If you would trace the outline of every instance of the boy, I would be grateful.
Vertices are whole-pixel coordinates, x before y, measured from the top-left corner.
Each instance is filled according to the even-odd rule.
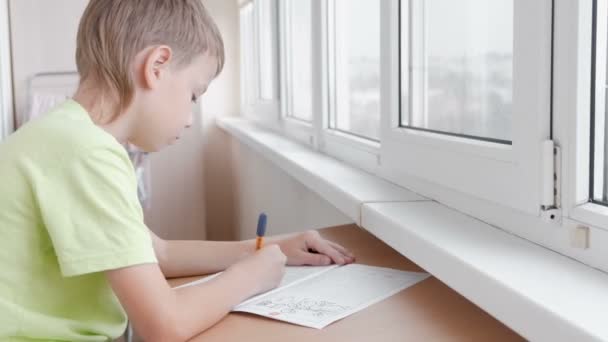
[[[224,61],[223,42],[216,26],[199,0],[91,0],[78,27],[76,60],[81,79],[74,97],[42,118],[23,127],[0,145],[0,278],[0,339],[12,341],[50,340],[105,341],[116,338],[125,330],[127,315],[137,333],[147,341],[184,341],[210,327],[228,313],[231,308],[248,297],[276,286],[283,275],[284,265],[350,263],[355,259],[350,252],[313,232],[272,238],[264,249],[254,252],[254,242],[163,241],[146,228],[137,197],[134,171],[121,143],[129,142],[146,151],[156,151],[174,142],[192,121],[192,106],[222,69]],[[171,290],[164,278],[217,272],[225,269],[225,273],[211,281],[197,286]]]

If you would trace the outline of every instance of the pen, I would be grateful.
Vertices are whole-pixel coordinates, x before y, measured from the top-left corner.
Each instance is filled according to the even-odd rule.
[[[267,218],[265,214],[261,213],[259,216],[256,234],[257,235],[256,242],[256,250],[260,250],[263,246],[263,241],[266,229],[266,224]]]

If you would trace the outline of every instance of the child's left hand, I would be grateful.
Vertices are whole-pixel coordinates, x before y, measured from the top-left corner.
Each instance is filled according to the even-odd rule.
[[[287,257],[287,264],[292,266],[303,265],[310,265],[314,266],[327,265],[333,263],[342,265],[351,263],[355,261],[355,255],[342,246],[334,242],[325,239],[316,231],[312,230],[307,232],[283,236],[278,236],[270,239],[269,243],[279,245],[282,251]]]

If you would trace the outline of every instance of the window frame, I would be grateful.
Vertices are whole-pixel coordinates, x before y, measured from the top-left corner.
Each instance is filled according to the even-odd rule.
[[[595,191],[599,184],[606,185],[596,181],[596,175],[600,174],[604,175],[605,142],[606,92],[606,66],[607,56],[606,52],[608,36],[606,28],[608,25],[607,17],[596,15],[596,13],[608,13],[608,3],[604,0],[593,0],[593,7],[592,52],[591,71],[592,75],[591,86],[591,95],[590,118],[591,128],[590,135],[590,170],[589,201],[601,205],[608,206],[608,203],[604,203],[595,199]],[[602,153],[598,153],[595,142],[596,139],[603,141],[604,145],[602,149]],[[604,27],[601,31],[597,29]]]
[[[278,35],[277,0],[266,0],[270,5],[270,12],[265,14],[268,16],[271,23],[270,32],[270,51],[267,51],[268,55],[272,56],[275,65],[278,61]],[[272,70],[272,83],[271,96],[268,98],[263,97],[261,67],[258,73],[257,82],[258,91],[257,94],[257,100],[263,103],[270,102],[275,102],[280,99],[279,94],[279,72],[281,71],[276,69]],[[254,3],[254,14],[255,20],[254,29],[256,36],[257,47],[256,52],[258,60],[258,65],[262,65],[261,61],[262,57],[261,41],[262,41],[261,27],[262,23],[262,13],[263,9],[260,0],[256,0]]]
[[[561,71],[555,73],[555,91],[554,102],[556,125],[556,131],[562,144],[563,156],[562,160],[563,178],[562,204],[565,223],[576,225],[590,225],[601,230],[608,230],[608,207],[593,202],[590,183],[591,167],[591,123],[593,107],[592,99],[593,66],[594,58],[592,54],[594,32],[591,24],[594,20],[593,4],[596,0],[572,2],[558,0],[556,8],[556,30],[562,40],[556,41],[555,54],[555,69]],[[608,9],[607,0],[597,0],[599,4],[603,3],[604,10]],[[608,38],[606,31],[604,39]]]
[[[400,79],[401,95],[401,109],[399,123],[402,128],[470,139],[510,145],[512,141],[495,137],[475,135],[438,130],[432,128],[416,126],[409,124],[403,124],[403,117],[414,112],[423,112],[424,121],[428,120],[427,105],[424,100],[426,96],[429,76],[423,71],[427,69],[426,60],[426,55],[424,49],[426,47],[427,29],[423,19],[418,18],[428,12],[425,6],[427,2],[420,0],[410,0],[404,5],[404,1],[400,1],[400,49],[401,69],[403,69],[403,62],[409,66],[410,62],[421,67],[410,67],[407,81]],[[403,8],[415,9],[409,12],[408,25],[403,25]],[[404,46],[409,46],[410,42],[413,45],[421,47],[414,50],[410,49],[407,53],[403,53]],[[418,12],[422,15],[414,16],[411,12]],[[404,112],[403,108],[414,109]],[[421,33],[416,35],[411,32]],[[415,26],[415,30],[410,28]]]
[[[329,45],[333,43],[330,5],[332,7],[332,0],[320,1],[320,13],[319,17],[322,21],[320,27],[320,31],[322,44],[320,60],[321,64],[320,70],[320,74],[328,76],[321,79],[322,83],[319,88],[323,89],[321,118],[319,119],[322,123],[318,130],[318,134],[320,142],[319,150],[328,155],[351,164],[375,175],[379,175],[380,157],[380,148],[382,141],[381,133],[378,141],[366,138],[338,130],[330,128],[330,111],[332,107],[330,103],[332,99],[331,94],[336,94],[335,86],[330,79],[335,73],[332,63],[333,58],[332,49]],[[382,33],[382,26],[386,20],[385,16],[381,10],[380,19]],[[380,104],[384,96],[381,85],[380,90]],[[381,116],[380,121],[380,126],[382,121],[383,113],[381,104],[380,109]],[[380,52],[381,56],[384,53],[381,46]]]
[[[242,111],[247,115],[249,107],[254,103],[254,95],[257,91],[257,86],[254,77],[253,71],[249,68],[249,64],[253,65],[255,64],[256,52],[248,53],[247,50],[253,50],[253,44],[255,41],[252,28],[253,24],[253,20],[254,2],[252,1],[242,2],[239,8],[239,48],[241,52],[240,66],[241,76],[241,101]],[[244,37],[244,34],[248,31],[252,34],[248,37]],[[245,46],[249,39],[251,46]],[[249,13],[245,13],[245,11],[249,11]],[[247,62],[251,59],[251,63]]]
[[[327,10],[328,0],[312,1],[311,35],[312,41],[311,62],[312,69],[321,71],[312,75],[312,121],[308,122],[287,116],[290,101],[289,88],[289,76],[288,45],[286,41],[289,37],[287,22],[289,18],[287,1],[277,1],[276,5],[279,71],[279,90],[278,113],[274,107],[267,109],[257,105],[249,108],[246,116],[272,130],[291,138],[316,150],[338,159],[343,160],[374,174],[378,174],[379,156],[379,143],[341,132],[329,130],[329,97],[328,92],[329,83],[327,78],[322,75],[327,75],[328,67]],[[255,80],[254,86],[258,86],[259,82]],[[257,58],[257,54],[251,57]],[[255,88],[256,93],[260,92]]]
[[[315,92],[316,79],[316,75],[313,73],[312,86],[313,84],[312,97],[312,121],[310,122],[291,117],[288,112],[292,100],[289,87],[290,83],[290,66],[287,40],[289,36],[289,29],[288,25],[289,13],[288,1],[278,1],[278,9],[277,13],[278,19],[279,54],[280,82],[280,113],[277,118],[278,122],[270,127],[291,138],[303,144],[309,145],[312,149],[317,149],[318,143],[315,131],[315,123],[319,118],[317,104],[320,91]],[[316,8],[314,0],[311,9],[311,48],[311,69],[315,68],[316,62],[314,50],[314,46],[318,45],[317,41],[318,37],[315,33],[315,12]]]
[[[261,68],[254,66],[259,65],[260,53],[260,43],[259,20],[261,8],[259,1],[252,0],[241,3],[239,9],[239,24],[242,25],[242,11],[249,6],[251,6],[251,25],[248,29],[252,50],[251,54],[241,53],[241,66],[248,79],[246,83],[241,82],[241,91],[246,93],[241,95],[242,112],[245,117],[262,124],[276,128],[278,119],[280,114],[281,98],[279,70],[275,69],[273,75],[273,92],[274,98],[270,99],[265,99],[261,97]],[[277,16],[277,0],[267,0],[272,2],[271,11],[271,32],[272,40],[270,53],[274,55],[274,60],[279,61],[279,30]],[[246,59],[251,58],[251,63],[254,67],[253,70],[248,70]],[[240,48],[243,49],[243,37],[240,37]],[[240,35],[246,32],[240,25]]]
[[[383,51],[388,51],[383,62],[383,76],[386,96],[382,112],[385,117],[390,113],[389,118],[384,120],[382,128],[381,171],[382,176],[398,184],[408,187],[417,180],[438,184],[438,188],[445,188],[511,208],[536,216],[540,216],[541,182],[541,143],[550,137],[551,51],[552,31],[551,0],[536,1],[514,0],[514,27],[513,115],[513,144],[509,145],[402,127],[400,123],[400,76],[401,70],[400,53],[409,53],[409,48],[400,47],[401,40],[400,29],[400,4],[398,0],[383,1],[383,11],[391,16],[383,36]],[[401,6],[409,6],[409,0],[401,0]]]

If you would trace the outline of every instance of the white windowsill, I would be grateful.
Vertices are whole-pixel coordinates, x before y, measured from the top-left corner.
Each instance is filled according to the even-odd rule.
[[[604,321],[608,315],[608,274],[602,272],[523,239],[510,234],[377,177],[321,154],[270,131],[258,127],[241,118],[220,118],[217,125],[262,155],[335,206],[359,224],[527,339],[549,341],[571,341],[608,340],[608,325]]]

